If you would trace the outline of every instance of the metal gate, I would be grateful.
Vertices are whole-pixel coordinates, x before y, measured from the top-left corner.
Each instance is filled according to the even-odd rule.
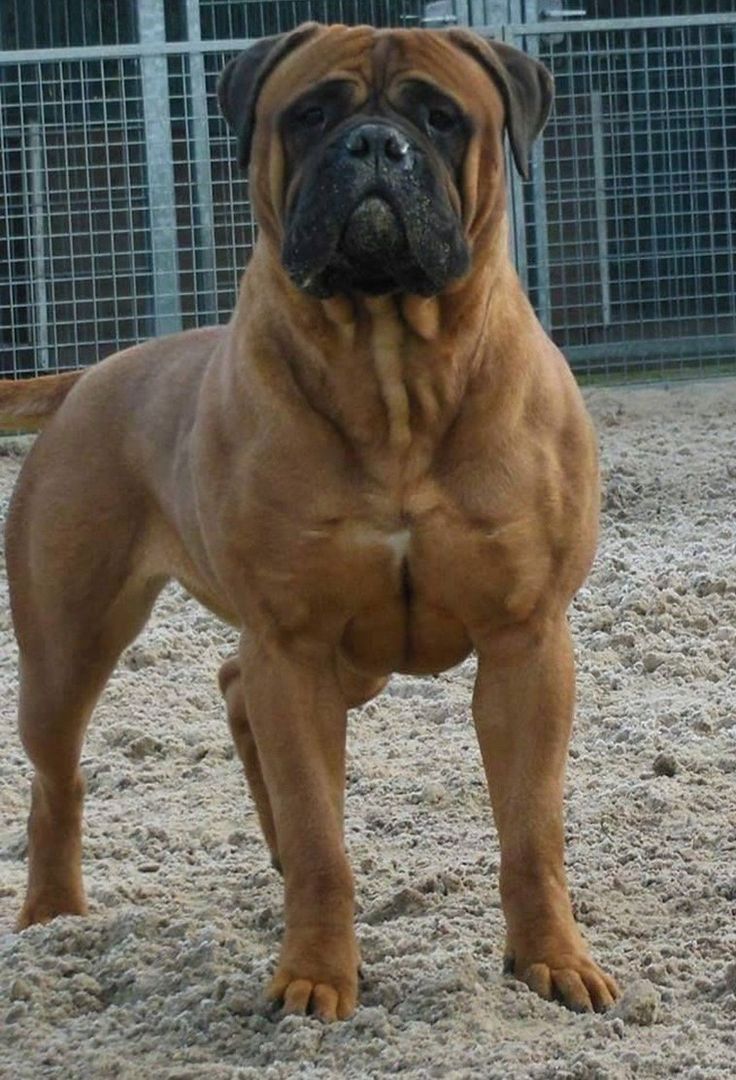
[[[39,48],[36,38],[22,37],[23,19],[60,11],[51,0],[9,0],[0,9],[0,351],[2,375],[77,367],[150,335],[227,319],[254,235],[245,181],[233,168],[233,147],[216,107],[215,81],[226,60],[256,37],[291,27],[306,19],[410,26],[463,22],[534,53],[552,69],[557,87],[555,112],[535,152],[530,182],[512,176],[510,205],[516,262],[540,317],[580,374],[595,377],[666,377],[736,371],[736,14],[623,19],[544,18],[528,0],[438,0],[426,4],[393,0],[106,0],[68,0],[65,47]],[[79,8],[79,31],[75,37],[72,14]]]
[[[555,74],[557,103],[541,144],[535,148],[532,183],[514,182],[514,217],[519,268],[539,315],[576,370],[603,375],[653,374],[670,376],[736,370],[736,14],[717,16],[560,21],[503,27],[504,39],[539,57]]]

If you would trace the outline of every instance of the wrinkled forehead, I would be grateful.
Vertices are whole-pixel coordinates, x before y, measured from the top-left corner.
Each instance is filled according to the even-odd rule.
[[[324,30],[284,59],[269,77],[262,93],[260,104],[264,113],[282,109],[324,79],[348,79],[370,94],[390,89],[391,85],[408,78],[421,78],[452,96],[471,114],[491,112],[500,122],[504,113],[501,96],[479,64],[455,45],[445,34],[426,30],[377,30],[366,26],[352,27],[334,26]]]

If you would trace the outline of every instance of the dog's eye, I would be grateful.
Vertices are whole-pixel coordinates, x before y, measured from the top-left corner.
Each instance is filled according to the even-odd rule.
[[[439,132],[443,133],[448,131],[455,127],[457,121],[455,114],[448,109],[442,108],[433,108],[429,110],[427,119],[429,127]]]
[[[324,122],[325,117],[324,110],[319,106],[311,106],[298,116],[298,121],[303,127],[314,128],[321,126]]]

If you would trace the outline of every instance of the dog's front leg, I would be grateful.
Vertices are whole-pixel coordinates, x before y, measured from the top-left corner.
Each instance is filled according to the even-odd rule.
[[[244,697],[272,810],[285,888],[285,934],[277,969],[268,991],[269,998],[283,1002],[286,1012],[303,1013],[310,1011],[328,1021],[350,1017],[356,1005],[358,956],[354,927],[354,892],[352,875],[344,848],[343,821],[345,771],[346,704],[330,653],[319,650],[294,653],[270,643],[265,647],[244,638],[240,654]]]
[[[479,667],[473,702],[473,712],[501,846],[500,892],[507,925],[506,966],[544,998],[556,997],[576,1011],[606,1009],[618,995],[615,982],[594,964],[573,917],[564,868],[563,786],[574,700],[574,662],[567,621],[564,616],[543,627],[516,627],[479,645]]]

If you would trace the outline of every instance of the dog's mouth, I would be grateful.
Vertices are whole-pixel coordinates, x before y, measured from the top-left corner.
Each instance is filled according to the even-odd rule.
[[[356,184],[349,200],[344,198],[342,190],[345,182],[342,176],[334,180],[327,171],[300,193],[289,215],[282,252],[283,266],[296,286],[308,294],[323,299],[340,294],[386,295],[401,292],[427,296],[436,295],[449,280],[465,272],[468,264],[468,251],[457,223],[449,211],[439,208],[434,193],[413,182],[408,188],[374,179],[368,185]]]
[[[357,292],[369,295],[385,295],[404,290],[427,292],[433,289],[430,280],[413,256],[401,210],[388,193],[376,189],[363,194],[348,213],[330,251],[325,253],[325,263],[322,267],[312,265],[304,276],[287,267],[297,285],[309,293],[323,297],[346,292]]]
[[[349,261],[369,267],[389,264],[392,259],[403,258],[407,250],[406,234],[399,215],[384,197],[378,194],[370,194],[361,200],[349,215],[338,244],[338,251]]]
[[[370,294],[378,295],[395,291],[400,283],[396,272],[410,263],[408,242],[400,213],[382,194],[372,193],[360,200],[348,217],[338,243],[333,268],[346,274],[353,289]]]

